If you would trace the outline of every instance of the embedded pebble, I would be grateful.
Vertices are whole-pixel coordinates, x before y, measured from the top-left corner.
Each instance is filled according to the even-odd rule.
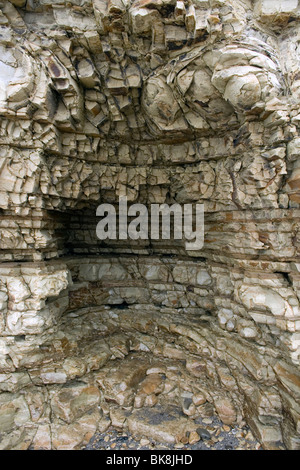
[[[211,437],[211,435],[209,431],[203,428],[197,428],[197,432],[199,436],[200,436],[202,440],[208,439],[208,441]]]

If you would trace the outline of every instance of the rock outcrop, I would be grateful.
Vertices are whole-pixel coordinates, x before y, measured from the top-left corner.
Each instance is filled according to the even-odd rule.
[[[257,439],[269,450],[283,444],[288,449],[300,449],[300,110],[300,5],[297,0],[0,0],[0,377],[0,449],[61,449],[80,448],[100,429],[129,427],[135,433],[136,416],[140,421],[144,407],[176,406],[183,410],[182,426],[193,431],[193,418],[216,413],[227,426],[246,420]],[[205,204],[205,244],[201,250],[188,252],[181,240],[99,241],[96,235],[96,207],[102,202],[117,204],[122,195],[130,202],[146,204]],[[173,442],[180,438],[176,435],[164,438]],[[164,439],[163,426],[157,438]]]

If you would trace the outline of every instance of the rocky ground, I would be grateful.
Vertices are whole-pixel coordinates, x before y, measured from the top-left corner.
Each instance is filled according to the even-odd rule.
[[[232,427],[225,425],[216,417],[199,419],[195,420],[199,427],[196,432],[192,432],[186,436],[186,443],[181,442],[174,445],[157,443],[150,439],[145,438],[136,439],[128,432],[119,432],[109,428],[106,432],[97,434],[92,438],[90,442],[83,450],[111,450],[115,451],[126,450],[262,450],[261,446],[253,436],[247,425],[236,427]]]

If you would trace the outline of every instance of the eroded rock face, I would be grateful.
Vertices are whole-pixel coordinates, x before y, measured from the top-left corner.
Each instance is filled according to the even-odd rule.
[[[299,449],[300,389],[300,291],[299,232],[300,208],[299,11],[298,0],[203,0],[109,0],[12,0],[0,2],[0,313],[0,449],[46,448],[61,449],[81,448],[99,430],[115,427],[171,443],[180,441],[180,434],[196,433],[195,418],[217,414],[225,425],[236,425],[244,419],[267,450],[283,442],[288,449]],[[121,195],[138,204],[203,203],[205,208],[205,241],[203,249],[189,253],[179,240],[99,241],[96,236],[96,207],[102,202],[117,203]]]

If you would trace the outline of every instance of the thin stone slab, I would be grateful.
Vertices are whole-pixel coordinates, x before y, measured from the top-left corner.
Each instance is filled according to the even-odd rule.
[[[179,441],[182,436],[188,432],[196,431],[197,425],[185,416],[180,408],[172,405],[168,405],[166,406],[158,406],[154,408],[146,408],[135,410],[132,413],[127,422],[129,430],[134,437],[151,439],[156,442],[174,444]]]

